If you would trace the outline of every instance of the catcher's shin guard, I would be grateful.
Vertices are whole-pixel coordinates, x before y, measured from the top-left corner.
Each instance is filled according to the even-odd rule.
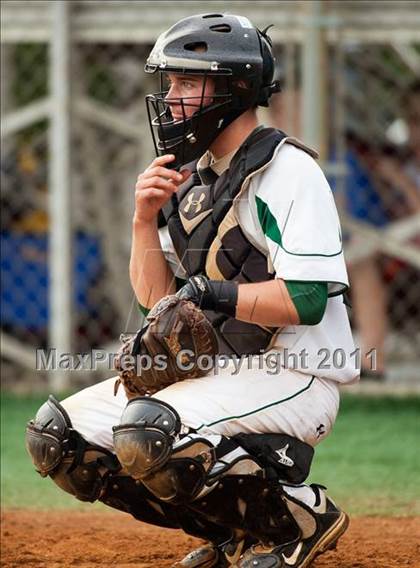
[[[141,481],[156,497],[165,502],[184,506],[211,521],[234,530],[238,529],[255,537],[285,542],[289,542],[299,535],[299,530],[282,499],[282,487],[278,481],[278,476],[271,464],[266,467],[233,439],[217,435],[204,437],[187,429],[183,431],[178,413],[169,405],[149,396],[130,400],[124,412],[119,426],[114,427],[114,448],[121,463],[132,476]],[[276,458],[284,461],[285,448],[281,448],[283,453]]]
[[[204,485],[206,477],[206,466],[204,460],[199,459],[199,455],[208,452],[213,446],[206,440],[201,438],[194,442],[194,450],[177,453],[173,446],[178,439],[181,431],[181,423],[178,413],[170,405],[156,399],[148,397],[138,397],[129,401],[123,413],[120,426],[113,426],[114,448],[120,462],[132,477],[143,482],[146,487],[161,500],[177,504],[186,504],[199,493]]]

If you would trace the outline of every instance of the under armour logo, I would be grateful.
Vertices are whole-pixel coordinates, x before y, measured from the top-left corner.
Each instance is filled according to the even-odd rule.
[[[202,202],[203,202],[205,198],[205,194],[203,191],[200,195],[198,200],[194,199],[195,195],[194,193],[190,193],[187,198],[187,203],[185,207],[184,208],[184,213],[188,213],[191,207],[191,206],[195,206],[195,212],[193,213],[197,214],[202,208]]]
[[[324,434],[325,434],[325,426],[322,424],[321,424],[316,428],[317,438],[318,438]]]
[[[289,444],[287,444],[282,448],[278,450],[276,450],[277,455],[278,453],[279,458],[278,462],[283,465],[290,467],[294,467],[294,462],[286,453],[289,447]]]

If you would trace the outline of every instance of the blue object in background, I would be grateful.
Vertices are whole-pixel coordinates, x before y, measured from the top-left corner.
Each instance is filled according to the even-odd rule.
[[[379,227],[386,225],[389,221],[383,202],[368,172],[359,161],[355,153],[348,151],[346,157],[346,166],[348,171],[345,184],[345,190],[346,210],[355,219],[366,222],[372,225]]]
[[[1,233],[1,317],[2,325],[15,326],[22,328],[29,328],[34,331],[45,329],[48,323],[48,234],[25,234],[8,231]],[[80,313],[94,311],[98,307],[90,304],[89,295],[89,289],[99,275],[102,264],[99,238],[94,236],[78,232],[74,238],[74,295],[75,309]]]

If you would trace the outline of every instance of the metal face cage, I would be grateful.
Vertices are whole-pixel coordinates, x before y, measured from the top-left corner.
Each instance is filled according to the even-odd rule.
[[[187,153],[188,145],[196,144],[198,140],[206,131],[214,130],[214,120],[219,121],[232,107],[233,100],[232,87],[232,75],[229,70],[215,73],[210,72],[174,69],[173,72],[180,75],[195,75],[203,77],[203,81],[200,95],[187,97],[168,98],[169,90],[165,85],[165,74],[173,70],[167,69],[159,71],[160,91],[146,96],[146,107],[155,151],[157,156],[175,152],[177,158],[176,162],[166,167],[176,167],[188,162]],[[205,94],[207,84],[209,77],[214,78],[215,82],[215,92],[209,96]],[[175,105],[181,109],[181,118],[174,118],[171,109]],[[210,104],[206,104],[208,98],[212,99]],[[196,110],[191,113],[191,108]]]

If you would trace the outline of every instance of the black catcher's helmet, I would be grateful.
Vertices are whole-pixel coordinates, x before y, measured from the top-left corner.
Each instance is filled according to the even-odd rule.
[[[255,28],[247,18],[235,15],[219,14],[203,14],[185,18],[160,35],[145,65],[145,72],[150,73],[160,72],[161,92],[146,96],[147,109],[157,155],[172,153],[177,157],[172,166],[176,168],[201,156],[222,130],[248,109],[257,105],[266,106],[271,95],[280,90],[279,81],[273,81],[274,65],[270,39],[265,32]],[[182,109],[183,119],[174,120],[170,110],[162,76],[164,73],[197,74],[204,77],[201,97],[186,97],[176,100]],[[206,80],[209,76],[215,80],[215,91],[210,104],[203,105]],[[197,110],[189,118],[184,109],[192,104]]]

